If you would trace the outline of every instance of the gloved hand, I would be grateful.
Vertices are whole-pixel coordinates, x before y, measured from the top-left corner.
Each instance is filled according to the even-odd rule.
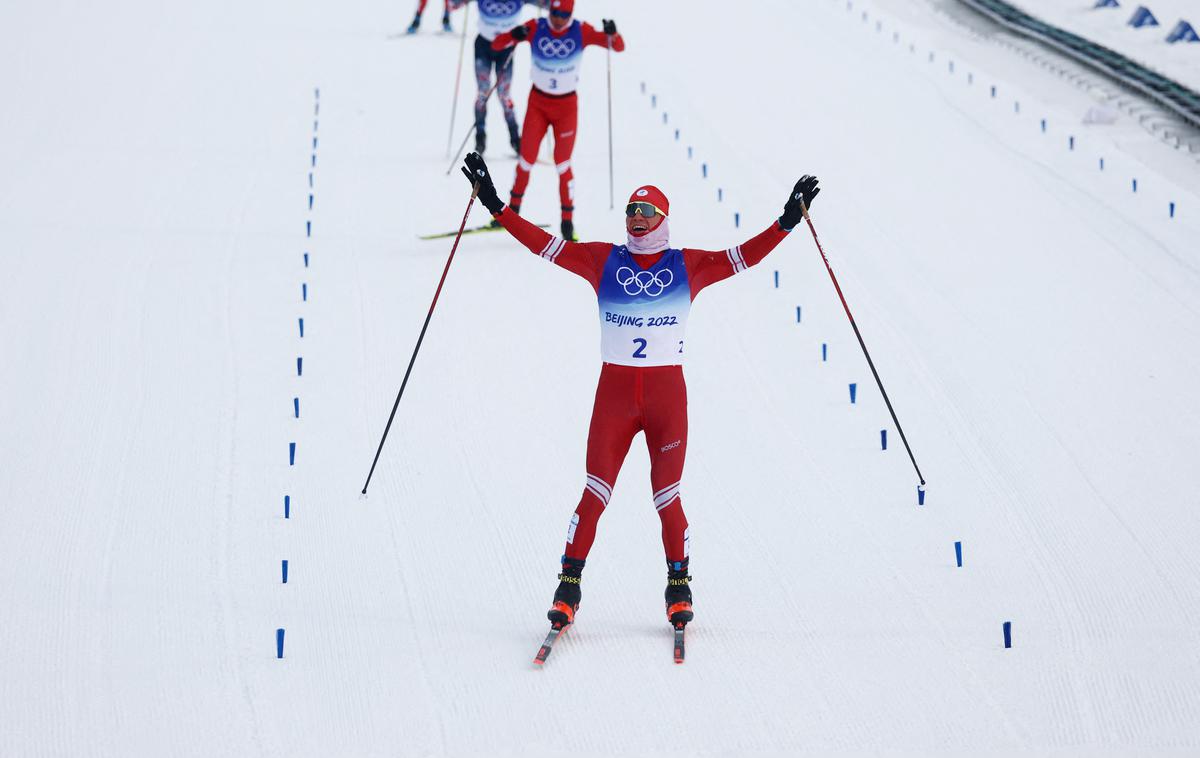
[[[617,28],[614,20],[608,19],[603,19],[602,24],[603,32],[607,35],[617,35]]]
[[[527,39],[529,35],[528,29],[523,25],[514,28],[509,32],[513,38],[518,41],[523,41]]]
[[[488,168],[482,157],[477,152],[471,152],[465,158],[462,172],[473,186],[477,181],[479,185],[478,197],[480,201],[493,215],[497,215],[504,210],[505,205],[500,199],[497,193]]]
[[[803,221],[802,203],[804,208],[810,208],[813,201],[820,191],[817,178],[809,175],[804,175],[795,185],[784,207],[784,211],[778,220],[782,228],[789,232]]]

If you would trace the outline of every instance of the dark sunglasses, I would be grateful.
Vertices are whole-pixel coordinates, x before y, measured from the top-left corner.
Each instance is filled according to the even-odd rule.
[[[562,19],[568,19],[572,16],[572,12],[553,10],[549,11],[551,16]]]
[[[666,214],[649,202],[639,202],[630,202],[626,208],[626,215],[631,218],[636,214],[640,212],[644,218],[651,218],[656,214],[666,217]]]

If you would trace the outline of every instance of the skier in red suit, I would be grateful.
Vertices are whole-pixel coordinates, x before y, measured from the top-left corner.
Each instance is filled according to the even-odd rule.
[[[759,263],[803,220],[802,207],[809,207],[819,191],[816,178],[806,175],[797,182],[778,220],[744,243],[719,252],[669,247],[669,202],[663,191],[649,184],[633,191],[626,208],[626,245],[600,242],[580,243],[553,236],[523,218],[499,199],[486,165],[477,153],[468,154],[463,173],[479,187],[478,198],[498,222],[531,252],[586,279],[597,293],[601,326],[602,366],[588,435],[585,488],[570,523],[559,582],[548,618],[557,624],[571,624],[580,601],[580,576],[596,533],[597,521],[608,503],[621,466],[636,433],[644,430],[651,461],[652,498],[662,523],[662,539],[668,567],[668,581],[665,596],[668,619],[677,626],[693,619],[689,574],[689,526],[682,507],[680,491],[687,444],[687,400],[682,367],[685,327],[692,302],[701,290]]]
[[[599,32],[589,24],[572,20],[574,0],[550,0],[548,19],[531,20],[497,37],[492,43],[493,50],[502,50],[522,41],[530,41],[532,60],[531,75],[533,83],[521,132],[519,161],[511,193],[510,206],[518,213],[540,145],[548,128],[554,131],[554,161],[559,178],[563,239],[575,240],[573,221],[574,199],[573,194],[574,178],[571,161],[576,136],[578,99],[576,94],[583,49],[589,46],[604,46],[620,53],[626,47],[613,21],[605,19]]]

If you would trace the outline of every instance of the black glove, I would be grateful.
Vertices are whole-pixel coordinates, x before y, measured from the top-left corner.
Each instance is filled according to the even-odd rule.
[[[527,39],[529,35],[528,29],[523,25],[514,28],[510,32],[511,36],[518,41],[523,41]]]
[[[789,232],[803,221],[802,203],[804,208],[810,208],[813,201],[820,191],[817,178],[809,175],[804,175],[795,185],[784,207],[784,212],[778,220],[780,225],[784,230]]]
[[[603,19],[602,24],[603,32],[607,35],[617,35],[617,28],[614,20],[607,19]]]
[[[488,169],[482,157],[477,152],[471,152],[465,158],[462,172],[471,184],[479,183],[478,199],[493,215],[497,215],[504,210],[505,204],[500,200]]]

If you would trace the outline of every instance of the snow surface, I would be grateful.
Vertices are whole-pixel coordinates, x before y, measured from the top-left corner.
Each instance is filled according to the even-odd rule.
[[[1182,18],[1200,30],[1200,6],[1193,0],[1146,0],[1142,2],[1122,2],[1118,8],[1095,8],[1095,0],[1010,0],[1011,4],[1042,20],[1108,47],[1196,91],[1200,91],[1200,43],[1167,43],[1166,39]],[[1159,26],[1130,27],[1129,22],[1137,9],[1144,6],[1148,8],[1159,22]]]
[[[450,246],[415,237],[458,225],[467,193],[443,160],[458,38],[430,32],[397,39],[408,15],[391,2],[216,3],[29,4],[0,11],[0,53],[8,100],[1,119],[0,399],[0,755],[399,755],[1196,754],[1200,749],[1200,467],[1199,181],[1168,179],[1103,130],[1086,130],[1028,65],[946,55],[952,34],[837,0],[762,0],[759,13],[731,13],[728,4],[579,3],[583,18],[616,17],[630,48],[613,59],[617,199],[646,180],[668,191],[677,243],[719,249],[768,225],[801,172],[823,178],[813,219],[930,484],[925,507],[915,505],[915,476],[893,430],[885,453],[877,441],[890,422],[810,237],[800,229],[759,266],[699,298],[689,329],[690,455],[683,500],[691,521],[697,615],[686,666],[673,666],[661,602],[664,571],[644,452],[635,440],[585,573],[583,609],[544,670],[532,670],[567,522],[582,487],[585,432],[598,368],[595,305],[589,286],[494,234],[463,240],[368,497],[357,495]],[[585,239],[621,239],[621,211],[608,211],[604,53],[588,51],[581,90],[577,225]],[[555,222],[553,173],[537,167],[526,206],[529,217]],[[474,87],[465,74],[454,141],[460,140]],[[529,59],[521,55],[516,91],[522,112]],[[489,155],[505,186],[515,161]],[[285,659],[275,658],[274,633],[287,628]],[[1013,622],[1014,648],[1002,648],[1002,622]],[[954,567],[953,541],[964,542],[965,567]]]

